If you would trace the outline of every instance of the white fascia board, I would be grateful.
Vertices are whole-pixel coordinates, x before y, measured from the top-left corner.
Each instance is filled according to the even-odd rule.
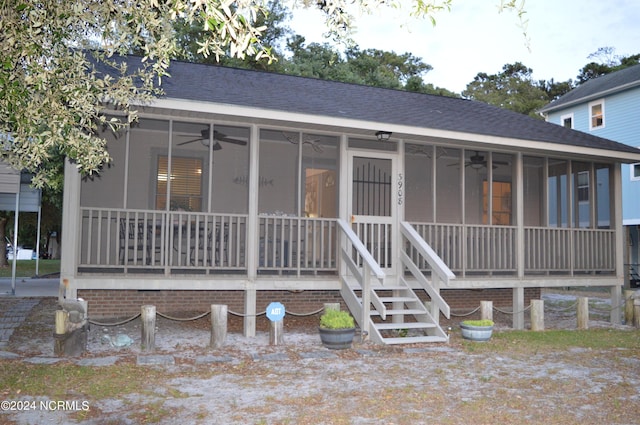
[[[535,150],[542,150],[551,154],[556,153],[565,155],[568,153],[580,155],[595,156],[627,163],[640,162],[640,149],[637,154],[631,153],[537,141],[478,134],[402,125],[382,123],[319,115],[295,113],[275,110],[205,102],[196,102],[179,99],[163,98],[153,101],[150,106],[168,109],[226,115],[251,119],[261,119],[283,121],[305,124],[326,125],[326,126],[351,128],[363,130],[378,130],[384,127],[384,131],[390,131],[396,133],[412,134],[418,136],[440,138],[457,140],[502,146],[512,149],[516,147]]]
[[[586,103],[596,99],[620,92],[640,85],[640,81],[635,81],[630,83],[605,90],[582,97],[554,106],[550,104],[537,111],[540,113],[545,114],[570,107],[574,106],[574,105]]]

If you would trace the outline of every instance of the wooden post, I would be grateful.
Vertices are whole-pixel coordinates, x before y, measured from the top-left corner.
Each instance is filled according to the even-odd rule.
[[[141,309],[141,319],[142,323],[141,330],[142,335],[141,346],[142,351],[153,351],[155,348],[155,331],[156,311],[156,307],[152,305],[143,305]]]
[[[633,322],[635,327],[640,328],[640,298],[634,298],[633,302],[634,308],[634,318]]]
[[[624,290],[624,299],[625,305],[624,314],[625,324],[629,325],[633,325],[634,313],[634,301],[633,297],[636,291],[630,290]]]
[[[531,300],[531,331],[540,331],[544,330],[544,300]]]
[[[210,347],[216,349],[221,348],[225,343],[227,331],[228,309],[228,305],[219,305],[211,304],[211,328]]]
[[[577,310],[577,329],[585,330],[589,328],[589,314],[588,297],[578,297]]]
[[[493,321],[493,302],[491,301],[481,301],[480,303],[480,307],[481,319],[484,320],[489,320]]]
[[[278,320],[276,321],[270,321],[270,326],[269,345],[281,345],[284,343],[283,334],[283,320]]]
[[[68,312],[64,310],[57,310],[55,313],[55,324],[54,347],[54,354],[57,356],[64,356],[64,342],[66,337],[66,333],[68,316]]]

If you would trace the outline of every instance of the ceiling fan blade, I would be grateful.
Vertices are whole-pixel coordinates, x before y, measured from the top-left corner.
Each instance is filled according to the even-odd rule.
[[[183,145],[191,143],[202,140],[201,138],[196,138],[198,139],[194,139],[178,143],[176,144],[179,145]]]
[[[244,146],[248,143],[247,142],[243,140],[231,138],[226,136],[226,135],[215,130],[214,131],[214,139],[224,142]],[[208,130],[207,132],[207,139],[208,137]]]

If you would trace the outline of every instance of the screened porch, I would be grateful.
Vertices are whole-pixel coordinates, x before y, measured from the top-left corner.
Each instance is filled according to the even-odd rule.
[[[395,193],[394,215],[411,224],[460,279],[495,276],[570,276],[590,274],[614,274],[616,270],[612,165],[579,158],[558,158],[506,150],[476,149],[473,145],[430,138],[419,140],[399,138],[382,143],[371,137],[327,133],[181,119],[144,117],[127,132],[117,135],[105,134],[113,161],[97,178],[83,180],[80,186],[78,245],[75,270],[83,274],[129,275],[133,274],[176,275],[299,276],[337,275],[338,232],[336,220],[342,216],[347,222],[357,198],[373,191]],[[348,173],[343,164],[349,152],[383,152],[399,159],[397,169],[378,168],[377,175]],[[368,244],[375,258],[383,263],[391,250],[389,242]],[[525,258],[517,259],[517,246],[525,245]]]

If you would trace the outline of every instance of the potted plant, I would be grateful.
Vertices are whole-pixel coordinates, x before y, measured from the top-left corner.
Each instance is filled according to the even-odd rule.
[[[483,320],[467,320],[463,321],[460,325],[462,332],[462,337],[469,340],[476,341],[486,341],[491,338],[494,325],[494,322],[491,320],[485,319]]]
[[[320,322],[319,331],[321,340],[324,346],[330,349],[342,349],[351,348],[352,343],[355,332],[355,323],[354,319],[348,312],[334,309],[328,309],[320,318]]]

